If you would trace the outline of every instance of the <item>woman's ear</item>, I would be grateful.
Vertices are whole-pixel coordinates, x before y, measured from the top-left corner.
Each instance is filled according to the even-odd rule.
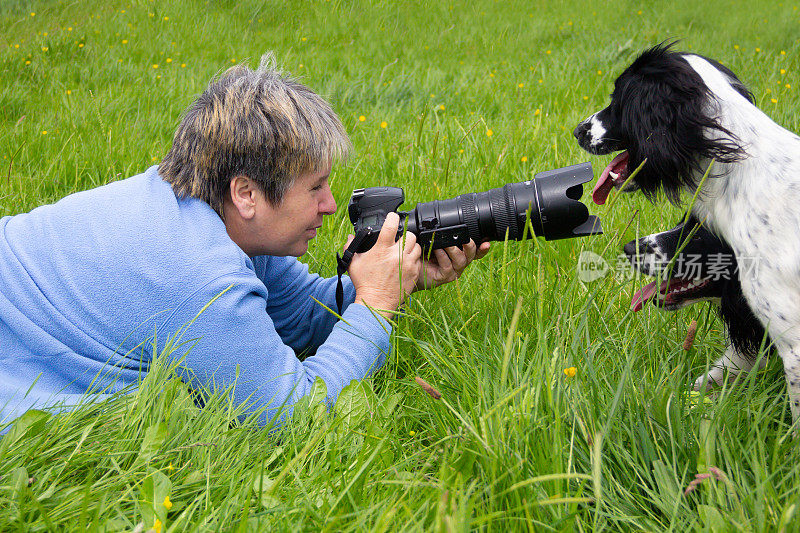
[[[246,176],[239,175],[232,178],[229,185],[229,196],[231,205],[242,219],[249,220],[255,216],[258,202],[261,192],[256,183]]]

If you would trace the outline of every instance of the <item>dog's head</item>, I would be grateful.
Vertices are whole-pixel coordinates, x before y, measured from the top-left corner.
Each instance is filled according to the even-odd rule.
[[[704,164],[711,160],[728,163],[738,161],[745,153],[734,134],[724,127],[715,114],[714,96],[700,75],[686,59],[687,55],[672,51],[673,43],[663,43],[642,53],[616,80],[610,104],[580,123],[573,132],[581,147],[592,154],[600,155],[621,151],[601,175],[593,191],[593,200],[602,205],[613,188],[622,186],[630,174],[646,160],[645,164],[625,190],[641,190],[651,201],[661,190],[673,204],[679,202],[681,190],[697,188],[696,177],[705,171]],[[719,70],[734,89],[752,103],[752,94],[732,71],[713,60],[702,58]]]
[[[730,283],[738,283],[738,263],[733,251],[727,244],[705,228],[694,217],[690,216],[668,231],[650,235],[627,243],[623,250],[634,267],[644,274],[660,278],[645,286],[634,295],[631,306],[634,311],[639,311],[649,300],[666,310],[675,310],[700,301],[712,301],[719,303]]]
[[[649,301],[666,310],[676,310],[701,301],[710,301],[719,305],[719,313],[726,326],[728,338],[740,354],[753,356],[757,353],[765,338],[765,329],[753,312],[743,294],[739,280],[739,263],[731,247],[700,224],[697,219],[690,215],[686,219],[670,230],[650,235],[627,243],[623,249],[634,267],[645,274],[659,278],[645,286],[634,294],[631,304],[633,311],[639,311]]]

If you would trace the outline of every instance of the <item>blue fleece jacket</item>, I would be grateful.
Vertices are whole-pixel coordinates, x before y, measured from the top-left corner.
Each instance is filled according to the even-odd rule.
[[[331,402],[351,380],[365,377],[383,364],[390,349],[390,324],[361,304],[353,304],[356,295],[350,279],[344,279],[346,305],[341,322],[313,299],[335,309],[336,279],[309,274],[307,266],[292,257],[248,257],[230,238],[220,217],[203,200],[177,198],[154,166],[142,174],[70,196],[27,213],[0,219],[0,425],[17,417],[30,408],[63,408],[77,403],[89,390],[110,394],[137,383],[146,374],[152,360],[177,333],[184,344],[169,357],[186,357],[181,367],[186,383],[220,389],[235,384],[234,401],[250,403],[251,410],[267,406],[262,424],[278,414],[282,421],[291,411],[291,405],[309,391],[316,377],[324,379]],[[316,354],[300,362],[295,353],[309,349]]]

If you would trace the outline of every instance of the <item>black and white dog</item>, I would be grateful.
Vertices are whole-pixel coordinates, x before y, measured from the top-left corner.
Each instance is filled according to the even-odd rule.
[[[640,172],[633,177],[630,189],[639,189],[652,200],[661,190],[673,203],[678,201],[682,192],[696,191],[709,165],[712,172],[703,184],[692,209],[692,215],[728,243],[737,258],[758,261],[757,276],[739,275],[742,292],[751,309],[766,330],[784,365],[793,420],[800,418],[800,207],[800,137],[780,126],[755,107],[751,93],[732,71],[700,55],[674,52],[669,43],[645,51],[616,79],[610,105],[579,124],[574,133],[582,147],[593,154],[606,154],[623,149],[601,175],[593,192],[595,203],[603,203],[612,188],[621,186],[633,170],[646,160]]]
[[[721,384],[726,370],[729,378],[748,372],[755,366],[761,346],[771,345],[768,336],[743,296],[739,279],[740,266],[730,246],[706,229],[691,214],[672,229],[631,241],[624,246],[624,252],[635,268],[644,274],[658,278],[634,294],[630,308],[639,312],[648,301],[670,312],[698,302],[709,301],[716,305],[724,325],[729,344],[721,358],[713,364],[708,373],[697,378],[694,383],[695,390]],[[764,367],[767,358],[762,358],[758,366]],[[757,265],[748,264],[743,269],[756,268]]]

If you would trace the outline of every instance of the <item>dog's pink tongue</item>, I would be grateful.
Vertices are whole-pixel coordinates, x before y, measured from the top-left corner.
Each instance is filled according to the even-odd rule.
[[[624,151],[616,155],[606,168],[602,172],[592,192],[593,201],[599,205],[603,205],[606,201],[613,187],[618,184],[620,185],[624,182],[629,156],[628,151]],[[613,171],[617,174],[617,178],[612,178],[609,174]]]
[[[614,183],[610,178],[611,164],[604,169],[604,170],[598,180],[592,192],[593,201],[598,205],[603,205],[606,201],[613,187]]]
[[[632,299],[631,308],[634,312],[638,312],[643,308],[644,304],[653,299],[653,297],[658,293],[656,281],[650,283],[635,293]]]

